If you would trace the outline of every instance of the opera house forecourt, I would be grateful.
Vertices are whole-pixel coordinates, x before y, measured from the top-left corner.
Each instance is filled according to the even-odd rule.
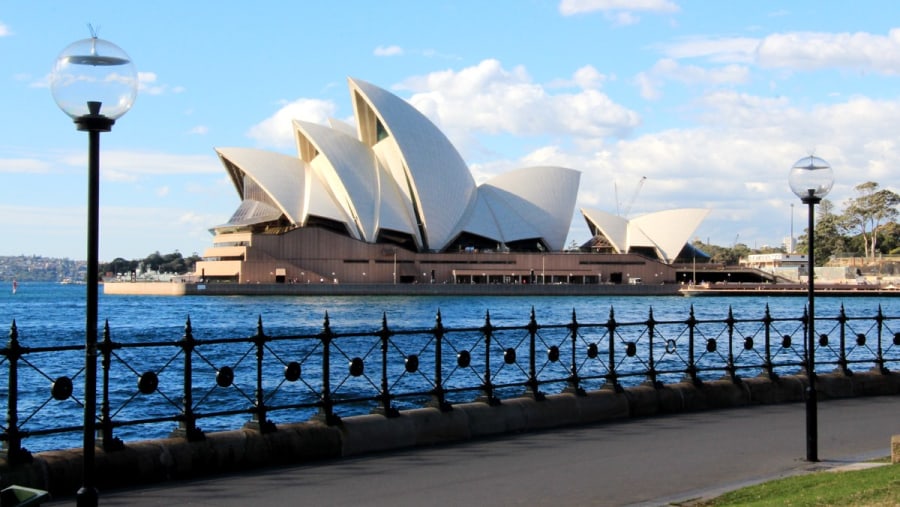
[[[659,285],[676,282],[672,263],[708,212],[704,209],[669,210],[629,219],[593,209],[580,210],[593,236],[576,251],[563,251],[573,217],[581,173],[570,168],[547,166],[521,168],[498,176],[478,185],[459,152],[432,122],[405,100],[368,82],[350,77],[349,86],[356,125],[332,119],[329,126],[298,120],[292,122],[298,156],[240,147],[216,148],[241,202],[227,223],[213,227],[213,244],[198,263],[192,281],[204,288],[223,284],[343,284],[594,285]]]

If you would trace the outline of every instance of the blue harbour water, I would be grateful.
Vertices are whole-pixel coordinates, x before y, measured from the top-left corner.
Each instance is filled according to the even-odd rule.
[[[108,321],[112,341],[124,343],[176,341],[182,338],[188,317],[197,340],[254,336],[260,318],[267,335],[302,335],[320,332],[327,313],[332,329],[338,333],[378,331],[384,317],[392,330],[432,328],[439,310],[445,328],[475,328],[483,325],[488,311],[493,326],[525,326],[533,308],[539,325],[563,325],[571,322],[574,310],[579,324],[607,322],[612,308],[618,323],[646,321],[651,310],[656,321],[684,321],[693,307],[697,319],[726,319],[730,308],[736,319],[761,319],[768,307],[773,318],[800,318],[807,302],[804,297],[743,297],[619,296],[572,297],[550,296],[495,297],[390,296],[228,296],[106,296],[100,292],[99,320]],[[86,286],[20,282],[14,295],[10,284],[0,289],[0,323],[8,330],[15,321],[20,344],[25,347],[76,346],[84,344]],[[36,385],[24,385],[20,391],[20,427],[32,430],[46,426],[79,425],[77,404],[57,409],[47,401],[47,387],[56,376],[71,371],[71,364],[83,360],[83,350],[58,353],[60,365],[70,364],[59,373],[51,367],[40,369]],[[849,317],[875,317],[880,306],[885,317],[900,317],[900,297],[823,297],[816,300],[816,318],[835,318],[843,305]],[[24,442],[31,451],[80,446],[80,434],[76,432],[46,438],[30,437]],[[116,416],[134,419],[153,416],[162,409],[128,399],[119,403],[126,407]],[[165,436],[174,423],[170,421],[151,430],[140,427],[122,428],[116,435],[128,439]],[[0,397],[4,413],[8,404],[7,379],[0,379]],[[170,403],[162,408],[171,412],[179,400],[176,388],[167,396]],[[219,428],[212,422],[202,424],[204,429],[233,429],[241,425],[232,421]],[[159,349],[134,349],[140,353],[157,354]],[[30,413],[37,413],[33,420],[21,421]],[[8,375],[5,363],[0,369],[0,376]],[[267,378],[267,386],[277,382]],[[76,384],[76,394],[82,391]],[[52,425],[46,419],[56,419]]]

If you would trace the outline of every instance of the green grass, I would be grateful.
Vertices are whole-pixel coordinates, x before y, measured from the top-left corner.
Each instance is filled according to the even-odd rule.
[[[877,467],[863,470],[840,472],[820,472],[795,476],[755,485],[728,493],[712,500],[689,504],[693,506],[712,507],[741,506],[771,506],[814,507],[836,506],[895,507],[900,506],[900,464]]]

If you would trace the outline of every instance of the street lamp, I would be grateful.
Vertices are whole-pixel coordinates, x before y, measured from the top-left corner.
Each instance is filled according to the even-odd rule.
[[[806,402],[806,427],[807,461],[818,462],[817,451],[817,395],[815,383],[815,351],[816,337],[815,333],[814,292],[814,206],[822,200],[832,188],[834,180],[832,167],[820,158],[810,155],[799,160],[792,166],[789,176],[789,184],[792,190],[808,208],[808,265],[807,269],[808,281],[808,329],[806,371],[808,379]]]
[[[99,272],[98,256],[99,222],[99,133],[110,131],[115,121],[130,109],[137,95],[138,82],[136,68],[126,53],[117,46],[96,36],[96,32],[91,27],[91,37],[73,43],[64,49],[57,58],[50,82],[51,91],[56,104],[74,120],[77,130],[89,132],[87,243],[85,350],[85,377],[83,447],[83,484],[77,493],[77,506],[98,505],[98,494],[95,484],[95,449],[98,312],[98,294]]]

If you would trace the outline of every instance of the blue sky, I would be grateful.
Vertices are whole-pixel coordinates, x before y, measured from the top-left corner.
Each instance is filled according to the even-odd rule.
[[[65,2],[0,0],[0,254],[85,258],[87,137],[55,105],[47,84],[57,54],[74,41],[89,37],[88,23],[130,55],[140,72],[141,86],[135,106],[101,140],[101,260],[143,257],[153,252],[201,253],[212,243],[208,228],[226,222],[240,201],[213,149],[230,146],[262,148],[292,154],[291,118],[325,123],[329,117],[349,119],[352,114],[346,77],[355,77],[388,89],[414,104],[445,132],[470,165],[477,181],[526,165],[560,165],[583,171],[577,206],[634,215],[676,207],[704,207],[712,211],[695,236],[716,244],[778,245],[794,229],[797,236],[804,230],[806,211],[786,183],[792,163],[813,152],[834,167],[836,182],[830,198],[840,209],[856,185],[870,180],[899,192],[900,129],[900,7],[896,2],[636,0],[516,0],[275,2],[180,1],[132,2],[94,1]],[[588,240],[589,233],[576,209],[568,242]]]

